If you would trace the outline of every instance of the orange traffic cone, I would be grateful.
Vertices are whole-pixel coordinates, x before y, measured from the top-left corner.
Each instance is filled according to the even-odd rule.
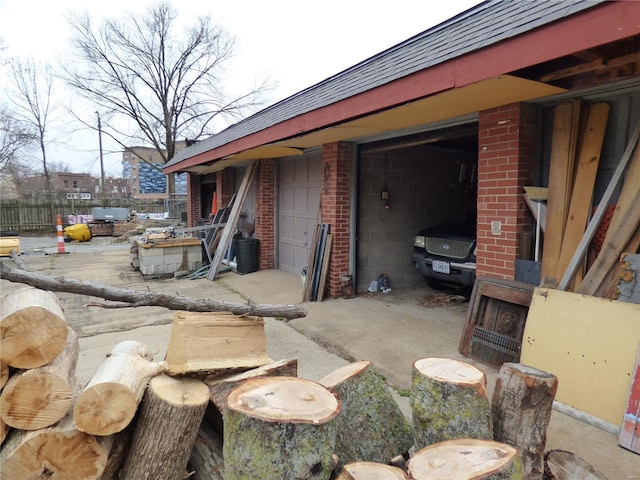
[[[211,211],[211,217],[213,218],[217,212],[218,208],[217,196],[217,192],[214,191],[213,195]]]
[[[57,214],[56,228],[57,232],[57,238],[58,254],[65,254],[64,238],[63,234],[62,225],[61,215]]]

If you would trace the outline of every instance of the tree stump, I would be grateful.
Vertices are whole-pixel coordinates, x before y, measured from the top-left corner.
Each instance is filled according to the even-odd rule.
[[[341,465],[357,462],[374,462],[387,464],[396,456],[408,452],[414,442],[410,424],[400,409],[382,378],[372,366],[370,361],[360,361],[341,367],[317,382],[338,394],[342,405],[341,411],[335,421],[337,430],[336,439],[336,451]]]
[[[77,430],[73,425],[71,415],[67,415],[55,426],[35,431],[13,430],[4,444],[0,454],[2,478],[13,479],[39,479],[50,478],[58,480],[94,480],[100,477],[105,467],[111,446],[111,437],[97,438]]]
[[[545,454],[545,480],[608,480],[607,477],[583,459],[570,452],[561,450],[551,450]]]
[[[140,407],[129,452],[121,474],[121,479],[180,480],[184,477],[189,457],[209,400],[209,389],[202,381],[187,377],[173,378],[163,374],[151,379]]]
[[[54,424],[64,417],[71,407],[75,376],[75,370],[79,352],[79,345],[77,335],[72,329],[68,328],[67,344],[62,353],[55,358],[52,362],[45,366],[23,371],[12,376],[0,397],[0,414],[7,425],[17,429],[30,430],[37,430]]]
[[[224,417],[223,453],[224,459],[224,476],[226,480],[242,480],[246,479],[277,480],[328,479],[338,462],[334,455],[336,432],[334,419],[340,413],[340,403],[334,395],[321,385],[310,381],[292,377],[265,377],[246,381],[230,393]]]
[[[61,306],[56,296],[52,292],[29,287],[17,291],[7,296],[2,299],[2,311],[0,321],[0,361],[6,365],[16,368],[27,369],[39,367],[49,363],[64,350],[67,340],[67,326]]]
[[[544,453],[546,442],[546,431],[551,415],[553,402],[558,386],[558,379],[553,375],[535,368],[515,363],[506,363],[500,368],[492,400],[492,416],[494,440],[512,445],[521,451],[523,466],[523,480],[542,480],[544,472]]]
[[[408,478],[404,471],[396,467],[373,462],[357,462],[344,465],[334,480],[407,480]]]
[[[126,341],[117,344],[106,359],[100,366],[76,401],[73,412],[73,420],[78,429],[87,433],[104,436],[116,433],[124,429],[134,417],[147,385],[150,379],[166,370],[166,364],[162,362],[152,363],[153,355],[144,344],[134,341]]]
[[[217,433],[212,425],[205,419],[201,425],[189,459],[189,471],[193,473],[192,480],[224,480],[223,440],[221,436]]]
[[[412,373],[412,382],[410,403],[412,411],[414,439],[414,445],[416,450],[428,445],[455,438],[493,439],[490,404],[486,391],[486,375],[476,367],[455,360],[440,358],[425,358],[414,362]]]
[[[509,445],[489,440],[461,438],[441,442],[430,445],[420,450],[409,460],[408,467],[409,478],[416,480],[520,480],[522,473],[521,459],[517,450]]]

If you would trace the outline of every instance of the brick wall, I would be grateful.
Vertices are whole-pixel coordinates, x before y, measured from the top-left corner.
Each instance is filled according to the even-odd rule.
[[[275,224],[276,220],[275,215],[275,187],[276,165],[275,160],[271,159],[267,160],[261,160],[254,175],[253,187],[255,192],[255,204],[254,237],[258,239],[258,269],[271,269],[275,268]]]
[[[227,168],[217,173],[216,182],[216,187],[218,206],[220,208],[227,207],[234,193],[234,168]]]
[[[190,227],[194,226],[201,216],[201,186],[199,177],[190,173],[187,176],[187,217],[187,223]]]
[[[340,296],[342,276],[351,273],[349,268],[350,250],[351,186],[351,178],[353,151],[353,145],[345,143],[324,144],[322,151],[321,217],[323,223],[329,223],[333,239],[326,291],[328,296],[334,298]]]
[[[513,280],[515,275],[515,260],[526,246],[522,244],[523,233],[530,233],[532,229],[530,216],[522,196],[524,185],[532,185],[535,156],[535,121],[536,111],[534,107],[521,104],[514,104],[480,112],[479,117],[478,194],[478,245],[477,274]]]

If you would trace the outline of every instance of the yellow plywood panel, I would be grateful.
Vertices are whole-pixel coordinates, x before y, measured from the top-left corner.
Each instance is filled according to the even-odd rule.
[[[532,366],[556,375],[560,381],[555,400],[616,425],[621,425],[630,389],[636,357],[640,343],[640,305],[550,289],[536,288],[529,311],[524,333],[520,363]]]

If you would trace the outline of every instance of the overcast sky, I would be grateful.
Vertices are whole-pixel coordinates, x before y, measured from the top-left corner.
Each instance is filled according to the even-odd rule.
[[[274,103],[325,79],[477,4],[480,0],[396,0],[389,2],[373,2],[369,0],[324,0],[320,2],[304,2],[297,0],[229,0],[223,1],[182,0],[174,2],[181,22],[191,25],[199,15],[210,14],[213,23],[221,25],[235,40],[235,58],[226,66],[232,75],[248,85],[256,78],[268,77],[277,84],[277,89],[270,94],[269,104]],[[122,17],[127,11],[142,12],[150,2],[142,0],[0,0],[0,34],[8,50],[4,55],[22,57],[31,56],[54,63],[59,58],[63,61],[67,49],[69,29],[65,17],[68,12],[82,13],[86,11],[97,20],[103,17]],[[100,173],[97,134],[87,132],[49,149],[49,160],[66,163],[74,171]],[[103,159],[107,175],[119,176],[121,155],[117,153],[107,153]],[[105,141],[104,149],[117,148]]]

